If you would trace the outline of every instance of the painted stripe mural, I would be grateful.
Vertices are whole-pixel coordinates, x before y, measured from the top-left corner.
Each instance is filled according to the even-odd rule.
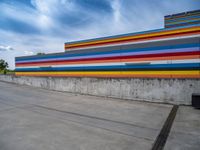
[[[163,77],[168,78],[172,77],[183,78],[200,78],[200,44],[199,42],[200,38],[194,37],[195,38],[190,38],[157,42],[142,44],[143,43],[137,44],[128,45],[125,47],[121,46],[120,50],[118,46],[115,50],[105,50],[103,51],[98,49],[92,52],[88,50],[76,51],[72,51],[69,53],[53,54],[41,56],[23,57],[16,58],[16,75],[53,76],[77,76],[100,77],[156,77],[161,78]],[[174,44],[168,44],[173,42]]]
[[[165,16],[165,28],[168,28],[182,26],[196,24],[200,24],[200,10],[195,10],[197,11],[193,11],[181,13],[178,14]]]
[[[162,29],[149,31],[136,33],[132,34],[118,36],[114,37],[116,36],[105,38],[100,38],[88,40],[86,40],[74,42],[65,43],[65,50],[73,50],[89,48],[100,47],[104,47],[117,45],[121,45],[133,43],[156,41],[160,40],[164,40],[172,38],[179,38],[183,36],[199,35],[200,33],[200,26],[199,26],[193,25],[195,26],[179,27],[166,29]]]
[[[199,23],[195,25],[193,25],[178,27],[173,27],[162,29],[130,34],[95,39],[73,42],[65,43],[66,52],[34,56],[18,57],[16,59],[16,75],[21,76],[44,76],[67,77],[99,77],[138,78],[200,78],[200,28]]]

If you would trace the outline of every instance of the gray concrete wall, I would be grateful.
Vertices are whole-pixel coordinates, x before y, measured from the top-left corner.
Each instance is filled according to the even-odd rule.
[[[20,76],[20,77],[8,75],[0,75],[0,81],[5,81],[23,85],[26,85],[59,91],[63,91],[81,94],[93,95],[97,96],[110,97],[124,99],[143,101],[156,102],[176,104],[182,104],[191,105],[191,97],[192,93],[200,93],[200,79],[142,79],[130,78],[124,79],[102,78],[73,78],[69,77],[65,78],[47,77],[26,77]]]

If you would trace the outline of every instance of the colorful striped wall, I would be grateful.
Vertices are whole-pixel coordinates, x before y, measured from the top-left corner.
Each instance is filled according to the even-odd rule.
[[[187,12],[171,15],[165,16],[165,28],[168,28],[182,26],[196,24],[200,24],[200,10],[198,10],[194,11]]]
[[[89,40],[84,40],[80,41],[72,42],[65,43],[65,49],[66,51],[71,50],[86,49],[100,47],[104,48],[105,47],[118,45],[122,45],[138,43],[143,43],[147,42],[160,41],[170,39],[174,39],[193,35],[191,36],[197,35],[197,37],[200,33],[200,23],[197,27],[197,25],[188,26],[184,27],[166,28],[155,30],[147,31],[143,32],[135,33],[124,35],[114,36],[102,38],[93,39]]]
[[[72,77],[76,76],[80,77],[84,76],[89,77],[139,77],[162,78],[200,78],[200,37],[188,37],[178,39],[145,43],[146,44],[141,43],[121,46],[109,47],[106,49],[97,48],[95,49],[90,49],[75,51],[71,51],[67,53],[61,53],[37,56],[21,57],[16,58],[16,75],[39,76],[68,76]]]
[[[16,60],[16,75],[21,76],[45,76],[68,77],[96,77],[129,78],[200,78],[200,26],[198,25],[193,25],[167,28],[123,35],[102,38],[80,41],[65,43],[65,47],[66,51],[62,53],[58,53],[35,56],[17,57]]]

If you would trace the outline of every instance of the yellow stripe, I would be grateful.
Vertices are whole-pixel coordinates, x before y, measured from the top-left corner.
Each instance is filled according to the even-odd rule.
[[[177,29],[175,30],[166,32],[166,31],[154,33],[149,34],[149,33],[144,34],[140,35],[131,36],[119,38],[112,39],[108,39],[96,41],[86,42],[82,43],[68,44],[65,45],[66,49],[69,45],[69,47],[72,46],[79,46],[87,44],[96,44],[104,42],[113,42],[123,40],[127,40],[131,39],[142,38],[154,36],[164,35],[168,34],[181,33],[187,32],[198,31],[200,30],[200,27],[195,27],[191,28]]]
[[[121,73],[123,74],[127,74],[125,75],[132,74],[139,74],[137,75],[142,74],[147,74],[148,76],[148,74],[163,75],[172,75],[170,74],[177,75],[185,75],[183,74],[188,75],[198,75],[199,73],[199,71],[126,71],[128,72],[125,71]]]
[[[191,71],[105,71],[99,72],[101,71],[96,72],[92,71],[80,72],[16,72],[16,75],[47,75],[45,74],[54,75],[85,75],[120,75],[118,74],[125,75],[156,75],[200,75],[200,70],[193,70]]]

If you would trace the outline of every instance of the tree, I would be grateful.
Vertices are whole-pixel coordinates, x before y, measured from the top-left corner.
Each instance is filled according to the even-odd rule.
[[[0,71],[3,71],[5,75],[7,72],[8,64],[5,60],[1,59],[0,60]]]
[[[45,55],[45,53],[39,52],[35,55]]]

